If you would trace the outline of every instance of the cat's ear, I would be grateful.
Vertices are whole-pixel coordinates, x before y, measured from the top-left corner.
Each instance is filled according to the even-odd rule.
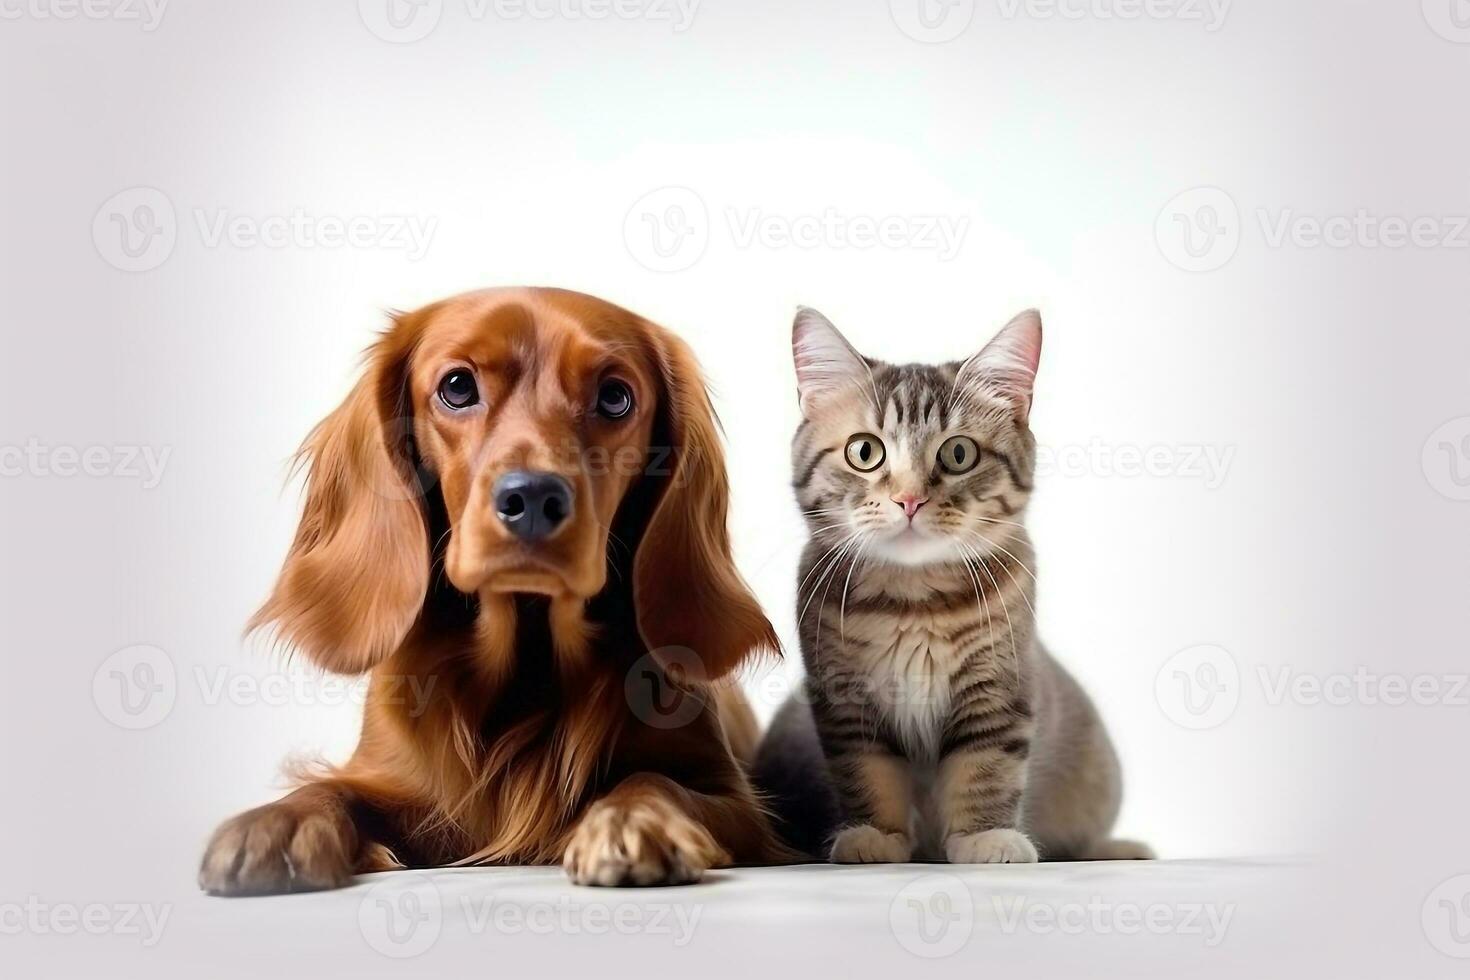
[[[1043,332],[1041,314],[1032,308],[1020,314],[1004,327],[984,348],[961,367],[959,383],[974,385],[981,390],[998,395],[1012,404],[1023,421],[1028,418],[1032,402],[1035,379],[1039,365]]]
[[[851,385],[866,385],[871,372],[868,363],[827,318],[817,311],[808,307],[800,307],[793,324],[793,351],[801,410],[804,417],[811,417],[814,404],[832,394],[846,390]]]

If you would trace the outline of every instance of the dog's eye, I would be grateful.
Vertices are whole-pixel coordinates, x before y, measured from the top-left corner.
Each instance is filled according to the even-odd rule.
[[[479,395],[476,383],[472,374],[467,370],[460,369],[453,371],[444,377],[439,385],[438,394],[445,405],[454,410],[463,410],[478,403]]]
[[[945,471],[953,475],[958,475],[969,471],[977,465],[980,455],[978,445],[970,437],[957,435],[949,438],[941,445],[938,455],[938,461]]]
[[[851,467],[860,472],[870,472],[878,468],[885,461],[885,447],[877,436],[865,432],[851,436],[846,447],[846,459]]]
[[[633,405],[633,398],[631,390],[624,382],[615,379],[604,381],[599,388],[597,398],[597,412],[604,417],[610,419],[621,419],[631,412]]]

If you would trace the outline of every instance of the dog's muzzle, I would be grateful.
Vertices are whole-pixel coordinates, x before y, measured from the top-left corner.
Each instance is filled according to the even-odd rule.
[[[573,489],[564,478],[548,472],[514,471],[501,476],[493,487],[493,500],[498,518],[513,535],[525,541],[540,541],[552,537],[571,515],[574,496]]]

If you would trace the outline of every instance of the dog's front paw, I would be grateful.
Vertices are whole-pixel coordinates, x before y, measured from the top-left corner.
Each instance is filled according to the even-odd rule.
[[[887,833],[871,825],[863,824],[845,828],[835,836],[829,859],[834,863],[856,864],[877,863],[905,863],[912,857],[912,843],[906,835],[899,833]]]
[[[332,809],[298,807],[284,801],[254,809],[229,820],[218,829],[207,846],[199,874],[200,887],[212,895],[254,895],[326,889],[344,886],[352,880],[357,833],[345,814]]]
[[[1019,863],[1034,863],[1038,861],[1038,852],[1030,840],[1016,829],[1000,828],[972,834],[955,834],[945,840],[946,857],[950,863],[961,864]]]
[[[704,827],[671,804],[654,796],[627,802],[599,802],[589,809],[574,833],[564,856],[563,867],[575,884],[607,886],[644,886],[694,883],[712,866],[730,863],[731,858]]]

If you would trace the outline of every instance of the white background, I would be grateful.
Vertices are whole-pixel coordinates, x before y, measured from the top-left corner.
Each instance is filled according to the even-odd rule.
[[[1124,477],[1096,467],[1044,475],[1029,518],[1039,547],[1042,636],[1098,701],[1123,756],[1128,794],[1120,829],[1174,858],[1324,854],[1345,933],[1401,944],[1420,973],[1449,964],[1421,935],[1420,902],[1440,881],[1469,869],[1463,751],[1470,706],[1273,702],[1262,674],[1431,676],[1448,690],[1467,669],[1464,648],[1467,434],[1470,409],[1469,254],[1470,136],[1462,122],[1470,49],[1444,1],[1238,0],[1217,26],[1185,16],[1121,19],[1107,0],[1068,4],[1078,18],[993,0],[933,7],[957,37],[928,44],[905,3],[704,0],[686,30],[658,17],[590,19],[567,7],[548,19],[449,0],[419,10],[423,39],[395,44],[377,3],[168,3],[157,23],[76,15],[55,0],[2,0],[0,192],[0,446],[168,452],[162,480],[64,475],[30,463],[0,479],[5,670],[0,687],[4,901],[39,894],[80,902],[188,892],[202,841],[220,818],[273,796],[287,755],[342,757],[355,741],[357,711],[314,684],[274,705],[214,685],[282,669],[239,631],[272,582],[297,518],[295,487],[282,492],[288,454],[346,392],[384,314],[482,285],[556,284],[600,295],[680,331],[701,355],[727,432],[738,559],[789,646],[787,662],[752,685],[764,716],[798,666],[793,597],[802,532],[789,489],[788,441],[798,419],[787,343],[796,304],[818,306],[866,353],[895,361],[963,358],[1020,308],[1040,306],[1048,324],[1033,426],[1043,446],[1230,454],[1219,485],[1188,472]],[[255,224],[300,210],[312,220],[409,216],[434,228],[426,250],[211,241],[220,217]],[[959,250],[742,240],[752,213],[783,227],[829,213],[841,220],[963,221]],[[162,650],[177,685],[172,710],[146,730],[120,728],[93,679],[114,652],[140,644]],[[1281,219],[1359,215],[1433,222],[1449,247],[1385,247],[1358,231],[1344,248],[1271,238]],[[1175,667],[1195,669],[1201,644],[1225,649],[1234,711],[1195,731],[1168,695]],[[126,272],[112,216],[134,217],[159,191],[173,242]],[[696,244],[659,269],[646,222],[670,220],[669,203],[682,205]],[[1192,260],[1176,220],[1225,201],[1218,250]]]

